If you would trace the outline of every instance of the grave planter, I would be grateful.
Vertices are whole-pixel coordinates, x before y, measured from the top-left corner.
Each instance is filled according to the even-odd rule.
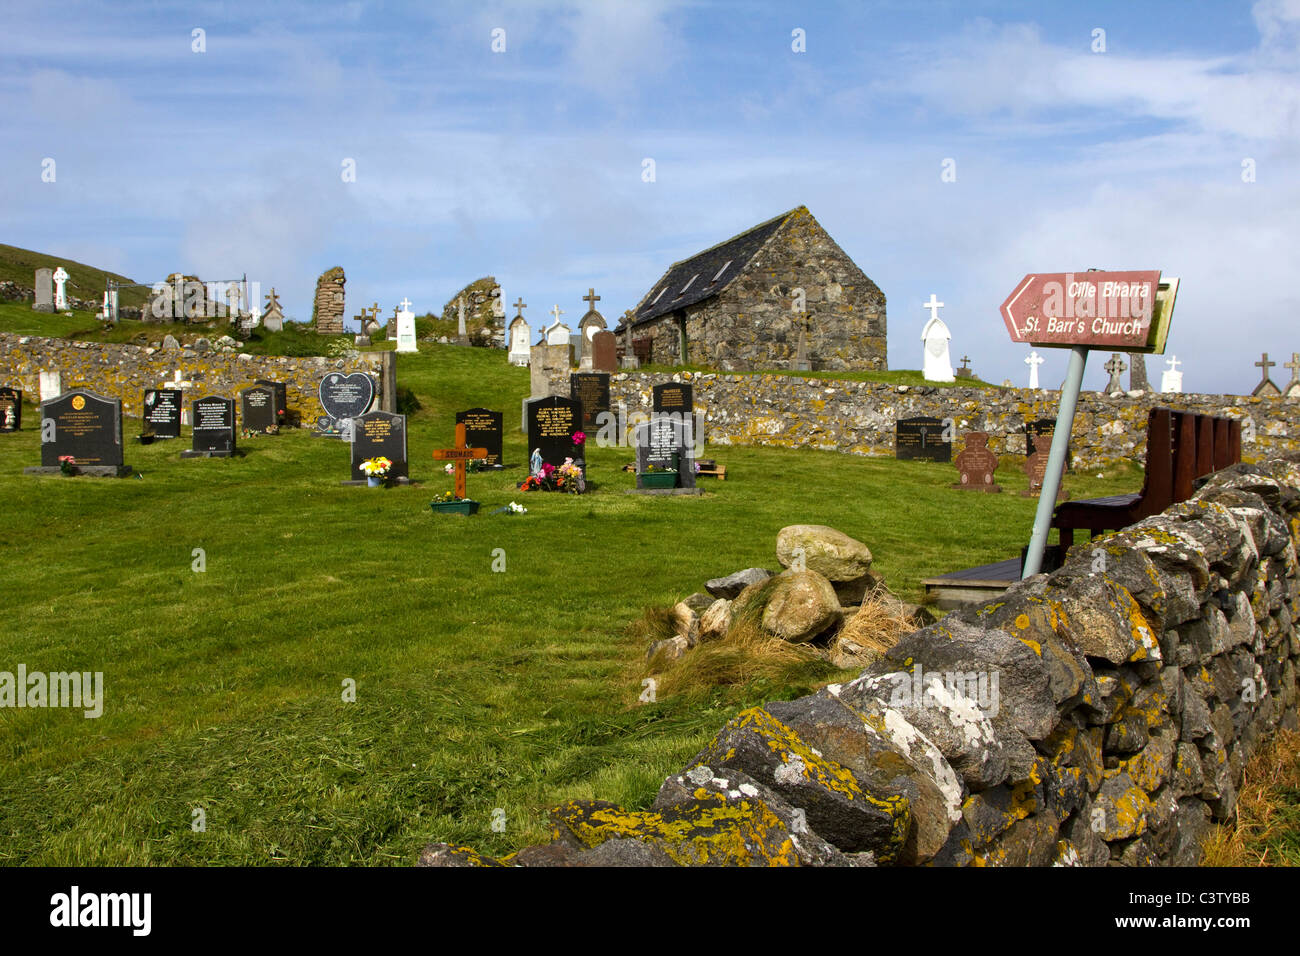
[[[462,500],[441,502],[437,501],[431,503],[431,507],[434,513],[462,514],[467,516],[476,514],[480,506],[478,501],[471,499],[460,499]]]
[[[373,475],[371,476],[367,476],[367,486],[373,488],[383,487],[385,483],[385,476]]]
[[[677,471],[657,471],[638,474],[638,480],[641,488],[658,489],[668,489],[676,487],[678,476]]]

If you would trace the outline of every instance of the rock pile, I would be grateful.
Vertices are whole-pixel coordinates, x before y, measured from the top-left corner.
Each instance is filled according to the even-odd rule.
[[[755,622],[764,634],[796,644],[807,644],[838,667],[863,667],[875,660],[898,636],[935,620],[928,610],[900,601],[885,588],[883,577],[871,570],[873,557],[866,545],[835,529],[820,525],[792,525],[781,530],[776,541],[776,558],[783,570],[775,574],[766,568],[749,568],[705,582],[705,593],[695,592],[672,608],[673,636],[652,642],[646,656],[656,666],[679,659],[701,642],[723,638],[736,622]]]
[[[466,332],[472,346],[491,347],[499,344],[505,321],[501,289],[494,276],[487,276],[472,282],[450,298],[442,310],[441,319],[452,324],[452,329],[458,329],[460,302],[464,300]]]
[[[345,288],[346,278],[342,267],[334,267],[324,272],[318,279],[313,305],[313,323],[317,331],[323,334],[342,334],[344,330]]]
[[[1289,460],[1233,466],[1214,475],[1193,498],[1121,531],[1075,547],[1060,570],[1021,582],[996,601],[960,610],[905,637],[851,682],[741,712],[679,773],[666,779],[651,810],[633,811],[595,800],[572,800],[551,813],[553,842],[497,861],[445,843],[425,848],[420,865],[995,865],[1192,865],[1212,822],[1232,820],[1245,764],[1273,729],[1297,729],[1300,592],[1300,466]]]

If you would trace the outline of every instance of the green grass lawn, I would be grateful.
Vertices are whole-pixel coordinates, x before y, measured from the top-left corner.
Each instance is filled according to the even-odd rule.
[[[98,720],[67,710],[0,709],[0,864],[410,864],[427,841],[465,842],[497,854],[545,839],[545,809],[567,798],[597,797],[646,807],[665,775],[677,770],[742,706],[809,691],[809,683],[755,684],[638,705],[643,646],[624,629],[646,606],[672,603],[713,577],[754,565],[773,567],[776,532],[790,523],[827,523],[869,544],[891,588],[915,601],[923,576],[1014,555],[1029,536],[1034,504],[1010,458],[997,477],[1009,493],[985,496],[952,490],[953,466],[784,449],[709,447],[729,475],[698,499],[630,496],[629,449],[592,449],[588,457],[593,493],[580,497],[518,492],[528,454],[518,425],[529,372],[508,366],[500,351],[436,347],[398,359],[399,385],[413,389],[423,406],[410,423],[411,470],[421,487],[375,490],[339,486],[348,475],[347,447],[298,431],[241,442],[242,460],[179,460],[190,438],[137,446],[138,421],[126,420],[127,462],[144,476],[122,480],[23,476],[21,467],[39,462],[38,410],[26,408],[24,432],[0,436],[1,671],[103,671],[106,703]],[[450,442],[455,411],[480,404],[504,411],[506,472],[469,476],[469,491],[484,507],[474,518],[431,515],[428,500],[452,485],[429,455]],[[1067,479],[1076,497],[1138,489],[1140,470],[1123,467]],[[530,508],[523,517],[488,514],[513,499]],[[342,702],[344,680],[356,681],[356,703]],[[206,572],[191,570],[196,547],[206,552]],[[506,811],[505,832],[491,830],[494,809]],[[206,813],[206,831],[191,829],[196,807]],[[506,571],[491,571],[496,549],[505,553]]]

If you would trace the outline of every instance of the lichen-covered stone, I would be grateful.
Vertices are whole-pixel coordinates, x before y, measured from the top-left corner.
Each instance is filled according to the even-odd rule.
[[[1094,816],[1093,826],[1103,840],[1109,842],[1139,835],[1145,831],[1147,826],[1147,815],[1151,810],[1151,803],[1147,794],[1137,786],[1127,773],[1121,772],[1104,780],[1095,798],[1093,810]]]
[[[422,867],[454,868],[459,867],[499,867],[507,865],[496,859],[482,855],[469,847],[443,843],[427,845],[422,851],[415,866]]]
[[[743,618],[757,617],[764,631],[792,643],[806,643],[839,622],[841,618],[840,606],[830,582],[816,571],[788,571],[760,583],[748,586],[735,600],[731,608],[733,623]]]
[[[961,783],[938,749],[897,712],[870,697],[858,697],[852,702],[842,699],[834,687],[796,701],[768,703],[767,709],[819,753],[850,770],[863,791],[879,799],[906,797],[911,821],[905,842],[898,855],[898,862],[909,864],[929,860],[943,846],[949,829],[959,817],[962,792]]]
[[[716,798],[730,805],[745,805],[746,801],[759,801],[779,819],[790,835],[790,840],[801,865],[814,866],[849,866],[853,861],[810,828],[803,810],[792,806],[775,791],[741,771],[730,769],[716,771],[701,765],[666,779],[650,809],[661,812],[675,806]]]
[[[734,717],[705,749],[690,762],[687,769],[705,765],[715,772],[737,769],[773,789],[792,806],[804,809],[808,825],[827,841],[848,852],[871,851],[882,864],[893,862],[901,851],[909,831],[911,818],[908,799],[901,795],[876,796],[864,792],[851,770],[818,753],[791,729],[763,708],[751,708]]]
[[[871,552],[865,544],[827,525],[787,525],[777,534],[776,555],[782,567],[816,571],[832,582],[848,582],[860,580],[870,571],[873,558]]]

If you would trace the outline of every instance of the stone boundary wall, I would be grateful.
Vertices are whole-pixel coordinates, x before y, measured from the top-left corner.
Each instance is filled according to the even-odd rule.
[[[25,400],[39,402],[39,372],[60,371],[64,390],[80,385],[100,395],[122,400],[124,416],[140,417],[144,389],[164,387],[179,369],[191,386],[185,388],[185,404],[210,394],[232,398],[259,378],[286,383],[289,419],[309,423],[322,414],[318,397],[319,382],[329,371],[364,371],[373,374],[379,395],[378,353],[359,353],[354,360],[250,355],[236,352],[201,352],[188,348],[166,350],[140,346],[78,342],[65,339],[0,333],[0,385],[22,388]]]
[[[895,385],[780,375],[614,373],[611,377],[611,406],[625,405],[628,413],[651,410],[651,387],[669,381],[686,381],[693,384],[696,408],[706,413],[707,445],[754,445],[813,448],[852,454],[893,456],[895,420],[920,416],[953,419],[959,452],[965,431],[989,432],[991,450],[999,454],[1025,454],[1023,422],[1056,417],[1060,391]],[[1300,451],[1300,398],[1260,398],[1228,395],[1147,393],[1134,398],[1081,393],[1072,434],[1072,467],[1092,468],[1117,459],[1144,458],[1147,415],[1156,406],[1242,419],[1244,461]],[[568,371],[551,372],[551,393],[569,396]]]
[[[420,865],[1192,865],[1212,822],[1232,820],[1245,764],[1275,728],[1296,729],[1300,598],[1300,465],[1274,460],[1220,471],[1191,499],[1124,530],[1073,548],[1063,568],[1018,584],[997,600],[961,610],[908,635],[856,679],[802,698],[748,709],[729,722],[681,773],[666,779],[650,811],[633,811],[599,800],[572,800],[551,812],[553,842],[496,861],[467,848],[438,843],[423,850]]]

